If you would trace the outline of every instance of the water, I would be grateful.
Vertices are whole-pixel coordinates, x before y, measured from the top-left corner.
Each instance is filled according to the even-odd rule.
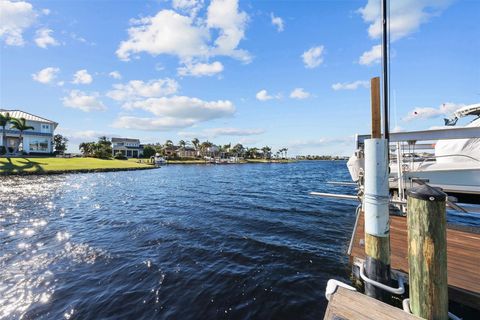
[[[349,266],[345,255],[354,222],[355,203],[316,198],[308,195],[310,191],[352,193],[349,187],[327,185],[326,181],[350,179],[344,162],[298,162],[300,163],[209,166],[167,166],[156,170],[125,172],[1,178],[0,191],[0,318],[13,319],[218,319],[321,319],[326,306],[324,291],[328,279],[333,278],[349,282]],[[460,216],[462,223],[470,224],[469,216]]]

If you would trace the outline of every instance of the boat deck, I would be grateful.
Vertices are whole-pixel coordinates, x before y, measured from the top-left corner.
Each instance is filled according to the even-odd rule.
[[[475,229],[467,230],[462,230],[449,226],[447,229],[447,266],[449,290],[449,299],[467,305],[480,311],[480,234]],[[406,217],[396,216],[390,215],[390,222],[391,269],[403,272],[408,275],[408,246],[407,223]],[[351,247],[351,252],[349,252],[351,263],[355,259],[365,259],[364,236],[364,214],[361,212],[356,224]]]
[[[408,320],[418,320],[420,318],[410,314],[398,308],[389,305],[360,293],[340,287],[338,287],[335,293],[332,295],[323,320]]]

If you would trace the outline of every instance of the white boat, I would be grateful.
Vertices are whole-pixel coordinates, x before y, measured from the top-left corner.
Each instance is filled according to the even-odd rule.
[[[164,158],[158,153],[156,153],[155,156],[152,156],[153,159],[152,159],[156,166],[160,166],[166,164],[166,162],[165,158]]]
[[[400,199],[404,200],[405,190],[419,183],[427,183],[432,186],[441,188],[450,196],[456,197],[459,202],[474,203],[480,203],[480,104],[474,104],[462,108],[453,113],[453,118],[445,120],[446,127],[440,129],[420,131],[392,133],[390,137],[390,170],[389,183],[391,191]],[[367,135],[357,136],[357,150],[347,163],[353,181],[362,183],[364,163],[363,154],[363,141],[370,136]],[[464,127],[453,127],[460,117],[475,116],[477,117]]]

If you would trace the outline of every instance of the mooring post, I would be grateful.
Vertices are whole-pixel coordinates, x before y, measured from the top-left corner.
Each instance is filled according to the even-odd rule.
[[[408,190],[407,195],[408,247],[409,269],[409,290],[410,308],[413,314],[426,319],[444,320],[448,319],[448,290],[447,267],[446,234],[446,194],[439,190],[427,185],[421,185]]]
[[[365,226],[365,251],[366,255],[365,270],[367,277],[378,282],[389,285],[390,279],[390,249],[389,226],[389,212],[388,208],[389,204],[388,163],[388,140],[381,138],[380,83],[380,79],[376,77],[371,79],[372,117],[372,139],[365,140],[365,187],[364,202]],[[370,296],[383,301],[386,300],[386,295],[382,290],[370,284],[365,283],[365,293]]]

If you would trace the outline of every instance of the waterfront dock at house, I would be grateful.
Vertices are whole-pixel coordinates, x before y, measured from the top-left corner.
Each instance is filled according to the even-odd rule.
[[[353,291],[342,287],[338,287],[335,293],[332,294],[323,320],[417,320],[422,319],[398,308],[394,307],[375,299],[369,297],[359,292]]]
[[[480,257],[478,253],[480,252],[480,229],[472,227],[459,227],[449,226],[447,229],[447,268],[449,291],[449,298],[453,301],[469,306],[480,311]],[[407,229],[407,217],[391,215],[390,222],[391,268],[406,275],[408,274],[408,252]],[[351,247],[348,253],[351,263],[365,260],[365,247],[364,214],[360,212],[354,228],[354,233],[352,236]],[[408,275],[403,278],[408,279]]]

